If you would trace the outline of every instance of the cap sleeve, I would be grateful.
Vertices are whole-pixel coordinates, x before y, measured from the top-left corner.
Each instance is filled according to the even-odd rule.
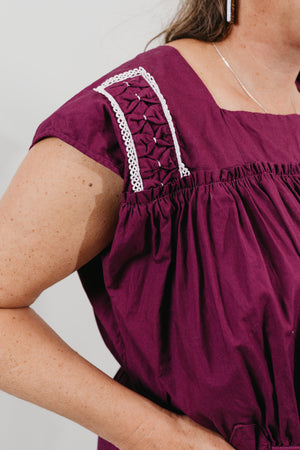
[[[46,137],[56,137],[71,145],[91,158],[105,166],[124,178],[124,172],[125,156],[119,144],[111,109],[110,105],[105,96],[101,95],[93,90],[94,84],[87,87],[70,99],[55,111],[38,126],[29,149],[30,150],[34,144]]]

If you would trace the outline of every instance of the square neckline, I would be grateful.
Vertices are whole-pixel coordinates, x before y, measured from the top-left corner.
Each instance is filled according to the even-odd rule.
[[[172,54],[172,50],[174,50],[173,54],[176,56],[181,63],[193,77],[198,84],[200,83],[201,88],[205,92],[208,99],[214,108],[223,114],[244,115],[251,117],[282,118],[287,118],[291,119],[295,118],[300,119],[300,114],[295,113],[285,114],[278,114],[259,112],[254,111],[238,110],[231,110],[220,107],[217,103],[212,94],[201,78],[187,61],[177,48],[170,45],[163,44],[158,47],[163,48],[170,48]],[[300,94],[300,81],[296,80],[295,84]]]

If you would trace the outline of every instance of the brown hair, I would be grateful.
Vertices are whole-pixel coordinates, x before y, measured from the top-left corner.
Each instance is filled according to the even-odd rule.
[[[182,38],[192,38],[203,41],[219,41],[224,39],[227,37],[231,30],[232,25],[226,21],[226,0],[181,0],[175,16],[164,30],[150,40],[145,47],[145,51],[149,44],[163,34],[165,34],[164,43],[167,43]],[[234,4],[238,4],[237,0]]]

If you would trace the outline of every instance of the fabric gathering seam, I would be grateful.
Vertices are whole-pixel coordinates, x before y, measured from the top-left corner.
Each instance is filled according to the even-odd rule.
[[[138,197],[133,193],[124,192],[121,204],[122,206],[129,205],[141,205],[149,202],[154,203],[166,197],[173,198],[182,192],[190,190],[198,190],[201,188],[208,188],[214,185],[219,185],[226,190],[228,185],[233,186],[241,180],[250,180],[254,177],[260,183],[263,177],[268,176],[274,179],[280,179],[285,180],[285,178],[300,177],[300,162],[294,163],[284,165],[289,172],[287,173],[276,171],[276,166],[282,166],[273,162],[271,168],[268,162],[260,160],[250,162],[229,166],[229,172],[232,170],[246,168],[248,172],[236,173],[229,178],[220,179],[223,168],[209,172],[218,179],[212,180],[210,176],[210,181],[205,181],[205,177],[202,176],[199,171],[192,172],[190,176],[182,179],[176,179],[172,180],[163,188],[157,187],[153,189],[151,193],[143,190],[143,196],[139,195]]]

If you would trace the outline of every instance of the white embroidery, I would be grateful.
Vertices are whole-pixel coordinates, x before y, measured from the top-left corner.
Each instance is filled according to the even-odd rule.
[[[96,88],[94,88],[94,91],[101,93],[107,97],[111,104],[116,115],[118,124],[120,125],[121,133],[125,146],[128,157],[130,175],[133,191],[143,191],[143,181],[140,172],[137,153],[132,135],[124,114],[120,106],[113,96],[106,91],[105,89],[115,83],[121,81],[141,75],[148,83],[152,88],[158,97],[160,101],[169,126],[170,128],[174,144],[179,170],[181,177],[190,175],[190,171],[184,164],[181,159],[180,149],[175,130],[172,117],[165,99],[162,94],[156,82],[151,74],[147,72],[142,66],[116,75],[108,79]],[[140,101],[140,97],[136,94],[137,97]],[[126,82],[128,86],[130,84]]]
[[[94,90],[96,90],[104,95],[108,98],[112,105],[114,112],[115,112],[125,146],[128,158],[128,162],[130,175],[133,191],[139,191],[143,190],[143,183],[139,168],[138,158],[133,138],[124,114],[122,110],[117,102],[113,96],[109,93],[101,86],[100,86]]]
[[[164,112],[171,130],[175,148],[178,164],[181,177],[190,175],[190,171],[185,166],[181,159],[180,149],[175,130],[172,117],[165,99],[162,94],[153,76],[150,75],[143,67],[139,67],[144,78],[149,84],[157,95],[160,100]]]

